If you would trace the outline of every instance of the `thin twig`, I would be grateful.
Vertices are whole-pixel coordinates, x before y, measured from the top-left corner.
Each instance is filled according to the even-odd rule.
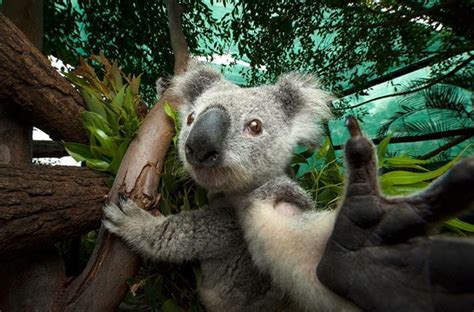
[[[392,97],[406,95],[417,92],[429,88],[434,85],[452,76],[457,72],[470,63],[474,58],[472,55],[445,75],[439,77],[433,80],[429,83],[424,85],[425,86],[420,87],[410,90],[397,93],[388,94],[386,95],[377,97],[352,106],[341,108],[336,108],[333,110],[346,110],[356,108],[378,100]]]

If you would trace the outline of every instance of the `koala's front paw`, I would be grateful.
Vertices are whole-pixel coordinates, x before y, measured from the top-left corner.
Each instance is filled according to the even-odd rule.
[[[103,224],[109,231],[126,239],[133,238],[140,234],[141,229],[149,223],[155,221],[156,218],[137,206],[133,200],[129,199],[121,199],[118,205],[114,204],[109,204],[103,207],[104,217]]]

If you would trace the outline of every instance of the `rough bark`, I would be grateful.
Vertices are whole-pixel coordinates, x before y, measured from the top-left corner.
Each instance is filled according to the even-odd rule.
[[[0,258],[0,309],[3,311],[53,311],[55,297],[61,290],[66,281],[66,277],[64,273],[64,264],[62,260],[54,249],[47,249],[30,256],[16,258],[12,261],[5,261]]]
[[[159,101],[146,117],[136,137],[131,144],[122,162],[108,199],[116,203],[119,191],[123,192],[143,207],[148,208],[153,207],[159,198],[157,191],[161,169],[173,134],[173,126],[164,111],[163,106],[166,101],[177,108],[180,101],[167,90]],[[67,290],[65,301],[60,304],[61,308],[67,311],[110,311],[114,311],[127,291],[127,279],[138,271],[139,263],[139,258],[135,255],[117,238],[113,236],[101,227],[97,244],[93,254],[84,272],[77,278],[73,282]],[[175,0],[168,0],[167,4],[169,25],[171,40],[175,57],[175,73],[183,72],[187,67],[188,54],[186,42],[182,31],[179,8]]]
[[[52,298],[64,283],[65,278],[63,262],[56,252],[47,246],[43,246],[43,250],[35,254],[8,260],[3,255],[4,249],[0,247],[2,255],[0,263],[0,309],[7,311],[23,311],[36,310],[40,307],[45,310],[50,310],[53,305]],[[11,98],[1,98],[0,103],[0,163],[14,165],[31,165],[32,149],[32,128],[31,123],[22,121],[18,118],[21,113],[20,109]],[[41,50],[42,45],[43,27],[42,0],[4,0],[2,8],[3,12],[12,20],[37,48]],[[0,203],[5,202],[0,199]]]
[[[31,163],[32,155],[32,126],[16,118],[18,114],[18,108],[9,104],[8,99],[0,99],[0,164],[22,165]]]
[[[19,108],[11,104],[10,99],[0,99],[0,164],[9,164],[18,165],[31,163],[32,153],[32,127],[30,123],[23,122],[18,119],[19,112]],[[42,0],[4,0],[1,8],[3,13],[24,33],[37,48],[41,50],[42,46],[43,27],[42,12],[43,5]]]
[[[43,36],[43,0],[5,0],[2,7],[2,13],[10,19],[25,35],[29,40],[37,49],[42,50]]]
[[[82,128],[80,113],[84,111],[84,103],[79,93],[52,67],[47,59],[8,18],[0,13],[0,101],[6,101],[10,104],[18,106],[21,110],[18,116],[41,129],[50,135],[51,139],[87,143],[87,138]]]
[[[66,156],[69,156],[64,148],[63,144],[53,141],[44,141],[40,140],[38,141],[33,141],[33,157],[36,158],[43,158],[41,157],[50,158],[58,158]]]
[[[109,189],[104,182],[109,176],[85,168],[75,167],[51,167],[30,165],[20,167],[0,166],[0,258],[4,259],[8,256],[16,255],[20,253],[30,253],[54,242],[80,235],[99,226],[102,213],[101,208]]]

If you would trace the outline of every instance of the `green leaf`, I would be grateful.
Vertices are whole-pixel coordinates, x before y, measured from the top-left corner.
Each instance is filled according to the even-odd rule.
[[[107,149],[111,152],[115,151],[118,147],[114,139],[106,134],[102,129],[91,127],[86,127],[90,132],[92,137],[93,136],[100,142],[101,146]]]
[[[133,95],[136,96],[137,96],[141,93],[139,93],[139,89],[141,81],[141,76],[142,76],[141,74],[136,77],[132,77],[131,82],[130,80],[129,86]]]
[[[109,167],[109,163],[105,161],[97,159],[88,159],[87,161],[86,159],[86,164],[89,168],[100,171],[107,171],[108,167]]]
[[[185,310],[178,306],[174,300],[170,299],[167,299],[162,305],[160,311],[165,312],[184,312]]]
[[[392,136],[388,136],[382,140],[377,147],[378,166],[379,168],[383,167],[387,150],[391,137]]]
[[[123,105],[124,99],[124,95],[126,86],[123,86],[120,90],[111,101],[111,107],[114,109],[118,109],[122,107]]]
[[[107,120],[109,124],[113,134],[118,134],[120,130],[119,118],[120,112],[121,111],[114,111],[112,108],[106,107],[105,108],[107,116]]]
[[[177,114],[173,107],[167,102],[165,102],[163,108],[164,106],[164,110],[167,116],[170,117],[176,124]]]
[[[185,189],[183,200],[183,204],[182,211],[188,211],[192,208],[191,207],[189,200],[188,195]]]
[[[134,97],[130,87],[127,87],[125,90],[125,96],[123,102],[123,107],[127,114],[127,118],[130,119],[136,119],[137,117],[136,112],[136,108],[134,104]]]
[[[127,140],[123,141],[119,148],[113,156],[113,158],[109,166],[108,171],[111,173],[115,174],[117,173],[123,158],[125,154],[130,143],[130,140]]]
[[[90,146],[91,152],[94,156],[95,159],[101,159],[105,161],[109,161],[110,158],[114,156],[115,152],[115,151],[112,150],[104,147],[95,145],[92,145]]]
[[[68,143],[63,143],[64,146],[67,153],[77,161],[86,161],[86,160],[94,158],[90,150],[90,147],[87,145],[76,143],[66,142]]]
[[[405,185],[417,183],[425,181],[429,181],[434,179],[440,176],[444,173],[451,168],[458,159],[457,158],[436,169],[432,171],[424,172],[395,171],[389,172],[382,175],[380,180],[382,185],[386,188],[390,185]]]
[[[117,89],[118,90],[122,89],[123,85],[122,77],[120,69],[118,65],[117,61],[114,61],[110,70],[110,76],[111,74],[112,81],[110,81],[113,86],[116,92]]]
[[[446,221],[445,223],[451,226],[461,230],[464,231],[474,233],[474,225],[463,221],[457,218],[453,218],[453,219]]]
[[[319,149],[317,153],[317,159],[321,159],[327,156],[330,152],[332,148],[332,145],[330,140],[329,137],[326,137],[325,141]]]
[[[109,124],[105,118],[98,114],[94,112],[86,111],[87,112],[82,112],[82,118],[84,123],[84,127],[87,128],[92,127],[98,129],[100,129],[108,135],[113,135],[113,132]]]
[[[107,120],[107,117],[105,109],[102,102],[94,95],[87,92],[83,90],[81,90],[81,94],[83,97],[87,105],[88,111],[91,112],[98,114],[106,120]]]
[[[382,184],[381,187],[384,194],[391,196],[395,196],[406,195],[414,193],[422,190],[426,188],[429,184],[428,182],[419,182],[414,184],[402,185]]]
[[[390,165],[397,166],[416,165],[427,164],[431,162],[430,160],[422,160],[407,156],[394,156],[396,157],[391,157],[386,159],[387,163]]]

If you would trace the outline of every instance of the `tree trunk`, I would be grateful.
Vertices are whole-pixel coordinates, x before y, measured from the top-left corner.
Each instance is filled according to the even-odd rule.
[[[128,289],[126,280],[138,271],[139,259],[120,240],[114,237],[101,227],[95,250],[85,270],[71,283],[64,284],[64,274],[57,271],[58,265],[54,265],[54,258],[47,258],[37,265],[33,265],[37,258],[31,259],[30,264],[17,267],[18,276],[26,277],[30,275],[40,276],[36,281],[33,277],[27,287],[10,288],[10,285],[18,285],[10,273],[10,279],[1,283],[2,288],[6,286],[0,293],[10,292],[8,295],[0,296],[0,301],[13,303],[8,307],[18,307],[26,297],[30,303],[25,309],[69,311],[113,311],[118,306]],[[10,98],[15,105],[19,106],[33,124],[44,130],[54,138],[83,143],[87,141],[82,129],[80,118],[83,103],[78,93],[51,67],[47,61],[4,16],[0,16],[0,98]],[[117,202],[119,191],[125,193],[143,207],[147,208],[155,206],[160,195],[157,193],[160,174],[173,133],[174,129],[163,108],[164,103],[168,102],[176,108],[180,103],[180,99],[167,90],[156,105],[145,118],[136,137],[131,144],[122,162],[109,197],[112,202]],[[187,45],[181,28],[180,9],[175,0],[168,0],[169,26],[172,45],[175,56],[175,73],[181,73],[186,69],[188,58]],[[37,301],[34,293],[41,291],[42,284],[47,292],[51,294],[49,302],[45,303],[39,296]],[[59,214],[53,218],[68,218],[70,214]],[[61,236],[70,229],[63,228],[57,236]],[[71,221],[67,219],[67,228],[71,227]],[[32,267],[38,268],[33,272],[27,271]],[[84,179],[82,183],[89,184],[88,179]],[[46,220],[43,227],[50,227]],[[53,284],[48,284],[47,280],[54,280]],[[77,189],[75,184],[68,188]],[[57,285],[63,285],[58,291]],[[46,272],[47,267],[53,270]],[[36,199],[30,203],[37,203]],[[20,185],[14,188],[21,189]]]
[[[84,110],[84,104],[80,95],[50,64],[48,60],[25,36],[8,18],[0,14],[0,101],[20,107],[17,117],[25,120],[49,134],[53,140],[59,140],[87,143],[88,141],[82,127],[81,114]]]
[[[0,166],[0,258],[20,253],[30,253],[54,242],[80,235],[99,226],[102,213],[101,209],[108,191],[105,181],[109,176],[85,168],[75,167],[51,167],[30,165],[20,167]]]
[[[164,103],[168,102],[175,107],[179,106],[180,100],[168,89],[149,113],[144,120],[137,135],[129,147],[123,159],[109,196],[111,202],[117,202],[119,192],[123,192],[144,208],[149,208],[155,206],[159,197],[157,192],[161,170],[173,135],[174,129],[163,108]],[[67,311],[111,311],[115,310],[128,290],[127,279],[135,274],[139,267],[139,258],[116,237],[107,232],[102,225],[94,252],[85,270],[68,288],[65,299],[59,306]],[[175,58],[175,73],[180,73],[186,70],[188,59],[188,51],[186,41],[181,27],[180,8],[175,0],[168,0],[167,5],[170,36]]]
[[[55,302],[51,300],[58,292],[64,283],[65,278],[63,261],[56,252],[47,246],[43,246],[43,250],[39,253],[21,257],[8,261],[3,254],[4,248],[0,248],[2,254],[0,266],[0,287],[0,309],[7,311],[25,311],[41,309],[51,310]],[[19,119],[22,114],[20,107],[13,104],[24,101],[15,97],[16,89],[8,85],[14,78],[22,78],[29,80],[29,76],[20,77],[14,67],[10,73],[4,70],[7,66],[5,56],[9,56],[9,60],[19,60],[18,65],[27,68],[31,65],[22,62],[24,53],[18,48],[13,52],[2,48],[7,43],[3,37],[8,35],[8,30],[2,27],[0,33],[0,87],[1,91],[7,91],[7,97],[0,96],[0,163],[12,165],[31,165],[32,149],[32,122]],[[11,24],[7,25],[13,29],[12,34],[23,40],[34,49],[33,45],[40,50],[42,46],[43,27],[42,0],[4,0],[2,10],[20,29],[22,33]],[[31,224],[24,224],[19,230],[31,227]],[[0,26],[5,18],[0,14]],[[33,90],[26,90],[22,93],[29,94]],[[25,39],[25,35],[31,40],[32,44]],[[1,231],[8,227],[0,226]],[[13,44],[10,48],[17,48]],[[35,50],[37,54],[41,55],[39,51]],[[4,54],[7,50],[11,54]],[[0,203],[5,203],[0,198]],[[33,92],[33,101],[35,101]]]
[[[46,249],[31,256],[20,257],[6,263],[0,256],[0,309],[5,312],[14,311],[53,311],[54,308],[55,296],[61,292],[66,281],[66,277],[64,273],[64,263],[55,250],[47,247]]]
[[[31,124],[20,121],[18,117],[19,113],[19,107],[12,105],[9,98],[0,99],[0,164],[8,164],[19,165],[31,163],[32,153],[32,128]],[[43,4],[42,0],[3,0],[2,12],[22,31],[24,35],[30,39],[34,46],[40,50],[42,49],[43,26],[42,14]]]

